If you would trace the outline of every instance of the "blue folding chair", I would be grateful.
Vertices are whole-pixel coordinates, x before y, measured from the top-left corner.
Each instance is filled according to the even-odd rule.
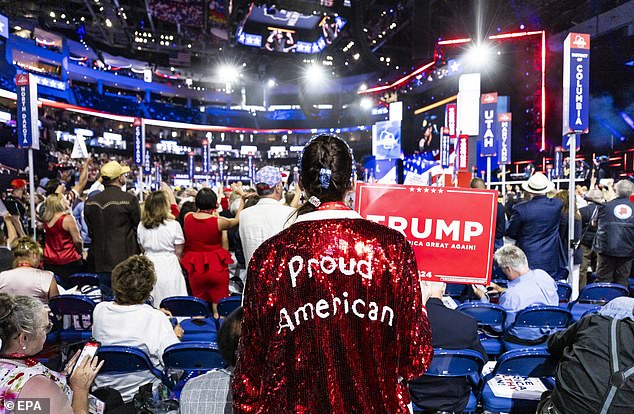
[[[225,363],[215,342],[184,342],[170,345],[164,352],[162,357],[166,370],[169,375],[169,370],[180,370],[184,371],[182,376],[177,381],[173,391],[178,395],[187,381],[203,373],[213,369],[225,367]]]
[[[173,316],[180,318],[185,317],[189,319],[183,319],[180,323],[184,333],[182,341],[201,341],[212,342],[217,339],[217,323],[211,316],[208,304],[202,299],[192,296],[176,296],[166,298],[161,302],[160,307],[169,310]]]
[[[102,346],[97,353],[99,360],[103,360],[104,364],[98,375],[117,374],[124,374],[142,371],[148,371],[171,389],[174,385],[164,373],[159,368],[155,367],[146,353],[138,348],[126,346]]]
[[[100,281],[98,275],[94,273],[76,273],[69,276],[69,281],[74,285],[79,287],[88,286],[96,286],[96,287],[100,286]]]
[[[572,287],[568,283],[559,281],[555,283],[557,283],[557,287],[559,299],[559,306],[563,308],[567,308],[572,294]]]
[[[431,365],[423,376],[436,377],[445,377],[454,378],[463,377],[468,380],[475,376],[479,381],[481,372],[485,362],[483,358],[478,352],[471,350],[458,350],[434,349],[434,356]],[[472,387],[468,402],[463,412],[468,413],[472,413],[476,411],[477,405],[477,398]],[[424,409],[412,404],[415,411]]]
[[[49,299],[49,307],[55,316],[59,319],[58,323],[63,324],[63,316],[71,316],[71,326],[65,329],[62,327],[59,331],[59,339],[63,342],[85,341],[91,338],[92,334],[92,316],[96,303],[87,297],[82,295],[59,295]]]
[[[484,385],[481,394],[481,400],[485,410],[494,413],[518,413],[522,414],[527,413],[533,414],[536,410],[539,400],[531,400],[511,398],[496,397],[489,385],[488,381],[498,375],[508,375],[525,377],[540,378],[547,388],[552,389],[554,385],[554,379],[555,371],[558,361],[554,358],[544,349],[519,349],[505,352],[499,359],[492,373],[484,377]]]
[[[505,309],[500,306],[495,304],[475,302],[468,302],[456,307],[457,310],[473,317],[478,324],[478,327],[490,333],[490,335],[484,332],[480,334],[480,341],[487,354],[493,356],[501,355],[503,349],[501,339],[504,329],[504,325],[507,315]],[[491,336],[494,334],[500,336]]]
[[[570,303],[568,307],[573,317],[573,321],[578,321],[585,312],[597,306],[602,306],[614,298],[629,295],[629,291],[626,287],[619,284],[601,282],[603,283],[596,283],[588,284],[580,293],[577,301]]]
[[[521,328],[521,330],[529,330],[538,334],[542,337],[543,341],[541,343],[529,346],[509,341],[506,335],[503,339],[504,348],[508,351],[510,350],[526,348],[545,348],[547,337],[556,331],[564,329],[570,325],[572,317],[570,312],[557,306],[534,305],[523,310],[518,313],[512,325],[508,328],[507,332],[512,331],[516,328]],[[531,338],[525,338],[519,337],[519,339],[533,339]]]
[[[465,292],[465,285],[460,284],[446,283],[445,294],[450,297],[459,304],[464,300]]]
[[[217,310],[220,317],[226,317],[232,312],[236,309],[241,306],[242,300],[242,296],[232,296],[221,299],[217,304]]]

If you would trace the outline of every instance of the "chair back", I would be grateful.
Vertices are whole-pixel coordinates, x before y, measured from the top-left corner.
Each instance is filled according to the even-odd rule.
[[[215,342],[207,342],[190,341],[170,345],[163,353],[163,361],[166,368],[171,369],[179,369],[187,371],[206,371],[217,368],[223,368],[225,365],[219,350]]]
[[[595,314],[598,314],[599,311],[602,307],[598,305],[596,305],[585,311],[581,316],[582,319],[583,317]]]
[[[519,312],[516,316],[514,324],[514,327],[552,328],[557,329],[561,329],[567,327],[570,323],[572,319],[572,314],[567,310],[556,306],[534,305],[536,306],[531,306]]]
[[[226,317],[232,312],[236,309],[241,306],[242,300],[242,296],[232,296],[221,299],[217,304],[217,311],[220,316]]]
[[[579,295],[578,302],[583,303],[594,303],[602,305],[617,297],[625,296],[629,296],[629,291],[625,286],[614,283],[606,283],[602,282],[600,283],[594,283],[586,285]]]
[[[202,299],[192,296],[175,296],[166,298],[161,301],[160,307],[167,309],[171,312],[173,316],[184,317],[189,317],[198,316],[209,317],[211,313],[209,309],[209,305]]]
[[[69,284],[75,285],[79,287],[88,286],[96,286],[96,287],[100,286],[100,281],[98,275],[94,273],[77,273],[69,276]]]
[[[455,309],[473,317],[480,326],[504,326],[507,314],[505,309],[498,305],[489,303],[472,302],[468,302],[462,304]]]
[[[81,316],[86,315],[92,316],[92,314],[96,305],[91,299],[83,295],[59,295],[49,299],[49,307],[54,314],[58,316],[73,315]]]
[[[491,375],[493,377],[498,374],[507,375],[515,375],[527,377],[550,377],[555,375],[556,366],[558,361],[553,357],[544,349],[534,349],[519,349],[509,351],[501,355]]]
[[[453,298],[460,298],[464,293],[465,289],[465,285],[460,284],[448,283],[447,282],[445,289],[445,294]]]
[[[471,350],[450,350],[439,348],[441,349],[434,349],[434,356],[430,366],[424,375],[435,377],[465,377],[471,375],[480,373],[485,363],[483,358],[478,352]]]
[[[572,293],[572,288],[569,284],[564,282],[559,281],[555,283],[557,283],[557,287],[559,299],[560,304],[561,303],[568,303],[570,300]]]
[[[173,385],[167,378],[162,371],[154,366],[145,352],[138,348],[126,346],[102,346],[97,353],[99,360],[103,360],[104,364],[98,375],[107,374],[122,374],[143,371],[150,371],[155,377],[160,379],[164,384],[171,388]]]

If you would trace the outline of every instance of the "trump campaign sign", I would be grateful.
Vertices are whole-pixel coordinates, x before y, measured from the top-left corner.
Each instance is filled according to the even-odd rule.
[[[587,133],[589,130],[589,104],[590,38],[590,34],[574,33],[569,33],[564,42],[563,98],[563,134],[580,133]]]
[[[497,206],[497,191],[455,188],[367,184],[359,183],[356,188],[355,208],[364,218],[385,225],[402,233],[408,239],[416,255],[419,273],[422,280],[469,284],[489,284],[493,261],[495,225]]]

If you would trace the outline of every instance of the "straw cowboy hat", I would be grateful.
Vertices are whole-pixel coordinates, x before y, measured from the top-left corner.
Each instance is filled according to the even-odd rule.
[[[553,190],[555,186],[545,175],[540,172],[537,172],[530,177],[528,181],[522,183],[521,187],[525,191],[534,194],[546,194]]]

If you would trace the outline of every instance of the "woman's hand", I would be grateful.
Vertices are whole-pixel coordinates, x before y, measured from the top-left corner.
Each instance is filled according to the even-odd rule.
[[[63,371],[62,370],[62,374],[66,376],[70,375],[75,364],[78,358],[81,353],[81,349],[80,349],[75,352],[75,353],[67,363]]]
[[[104,363],[104,361],[100,362],[96,356],[92,358],[84,358],[78,367],[76,367],[69,379],[69,385],[73,392],[83,392],[88,393],[94,380]]]
[[[178,324],[173,328],[175,335],[179,338],[177,339],[182,340],[183,334],[184,336],[184,331],[180,324]]]

